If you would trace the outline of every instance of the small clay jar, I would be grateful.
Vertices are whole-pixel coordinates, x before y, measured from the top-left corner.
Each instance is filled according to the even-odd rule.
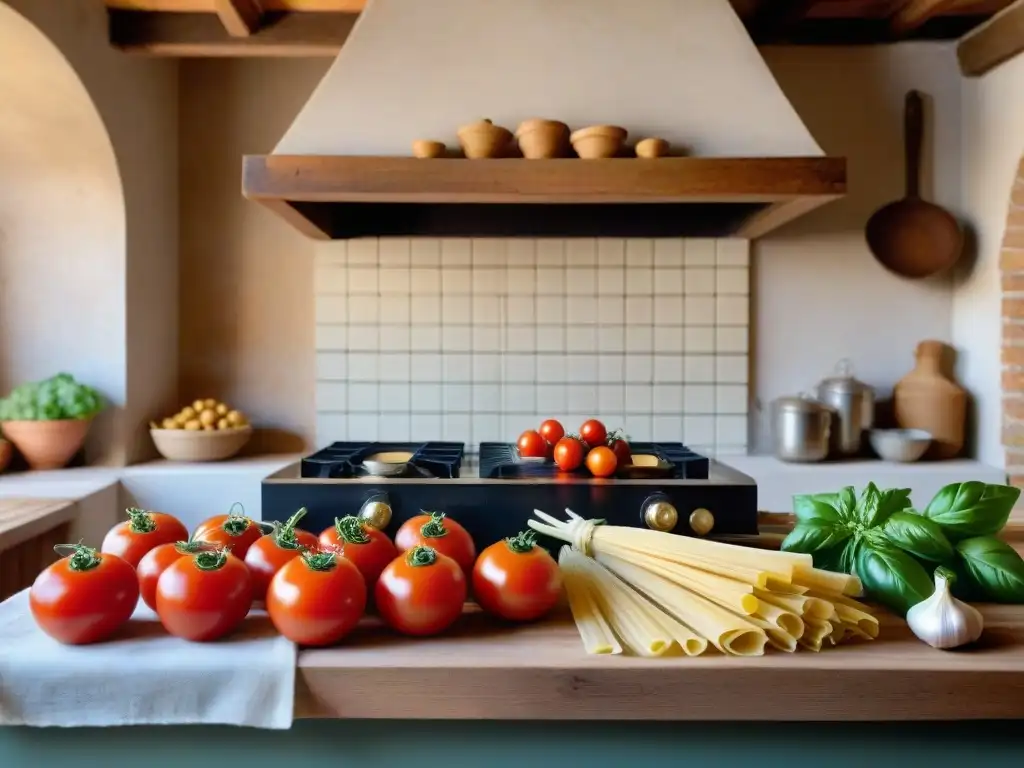
[[[916,349],[916,367],[896,384],[894,392],[894,410],[896,423],[903,428],[924,430],[932,435],[933,441],[924,458],[943,460],[957,458],[964,446],[967,399],[967,392],[943,372],[947,345],[940,341],[928,340],[919,343]]]

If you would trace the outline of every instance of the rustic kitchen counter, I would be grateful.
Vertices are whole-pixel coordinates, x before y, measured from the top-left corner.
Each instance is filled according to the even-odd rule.
[[[982,643],[971,651],[943,652],[929,648],[914,637],[901,619],[881,612],[881,634],[876,641],[851,643],[814,653],[803,649],[791,655],[769,649],[764,657],[738,658],[709,653],[700,658],[650,658],[586,655],[569,613],[533,625],[506,629],[477,612],[464,616],[459,630],[440,638],[415,640],[397,637],[378,626],[362,626],[350,646],[301,652],[297,680],[297,717],[430,719],[797,720],[811,721],[977,719],[1024,718],[1024,606],[980,605],[987,623]]]

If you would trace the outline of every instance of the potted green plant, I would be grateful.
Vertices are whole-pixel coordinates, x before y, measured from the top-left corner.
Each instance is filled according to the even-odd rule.
[[[103,399],[96,390],[75,380],[71,374],[60,373],[46,380],[23,384],[15,388],[6,398],[0,399],[0,431],[17,448],[32,469],[55,469],[64,467],[81,447],[84,442],[93,418],[104,408]]]

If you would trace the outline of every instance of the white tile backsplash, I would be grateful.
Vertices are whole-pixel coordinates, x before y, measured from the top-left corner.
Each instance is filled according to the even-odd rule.
[[[743,240],[675,239],[366,239],[319,244],[316,264],[317,426],[320,445],[335,440],[462,440],[473,446],[483,440],[514,440],[518,433],[550,415],[564,419],[571,430],[587,416],[599,416],[611,427],[621,427],[635,440],[678,440],[718,456],[746,452],[749,402],[749,243]]]

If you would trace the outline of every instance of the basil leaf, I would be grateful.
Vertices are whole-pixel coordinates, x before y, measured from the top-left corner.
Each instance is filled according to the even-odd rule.
[[[836,571],[851,574],[856,573],[856,565],[859,552],[863,542],[858,538],[853,538],[847,542],[841,554]]]
[[[993,535],[1003,528],[1014,505],[1020,495],[1020,489],[1011,486],[987,484],[975,481],[947,485],[938,492],[923,513],[942,527],[948,538],[955,540],[972,537]]]
[[[984,536],[963,540],[957,544],[956,549],[971,580],[985,598],[996,602],[1013,603],[1024,602],[1024,559],[1008,544],[994,537]]]
[[[841,521],[841,514],[837,507],[838,494],[818,494],[798,495],[793,497],[794,511],[798,524],[811,521],[820,521],[835,524]]]
[[[850,537],[850,531],[835,524],[827,522],[821,519],[811,519],[799,522],[796,526],[783,541],[782,550],[787,551],[805,553],[814,553],[841,543]]]
[[[836,501],[835,505],[843,521],[856,522],[856,514],[857,502],[855,490],[853,486],[846,486],[836,494]]]
[[[942,562],[952,559],[954,555],[953,548],[938,524],[931,520],[913,512],[900,511],[894,513],[887,519],[882,527],[882,531],[890,543],[903,550],[922,559],[935,562]]]
[[[824,549],[819,549],[813,553],[814,567],[821,569],[835,572],[848,573],[854,573],[857,552],[860,545],[859,540],[851,536],[841,543]]]
[[[872,597],[902,616],[914,605],[929,597],[933,591],[933,583],[925,569],[911,556],[891,546],[864,541],[857,555],[857,573],[867,593]]]
[[[910,489],[889,489],[881,492],[874,483],[869,482],[862,492],[860,500],[857,506],[857,520],[863,525],[869,528],[881,525],[893,514],[909,507]]]

